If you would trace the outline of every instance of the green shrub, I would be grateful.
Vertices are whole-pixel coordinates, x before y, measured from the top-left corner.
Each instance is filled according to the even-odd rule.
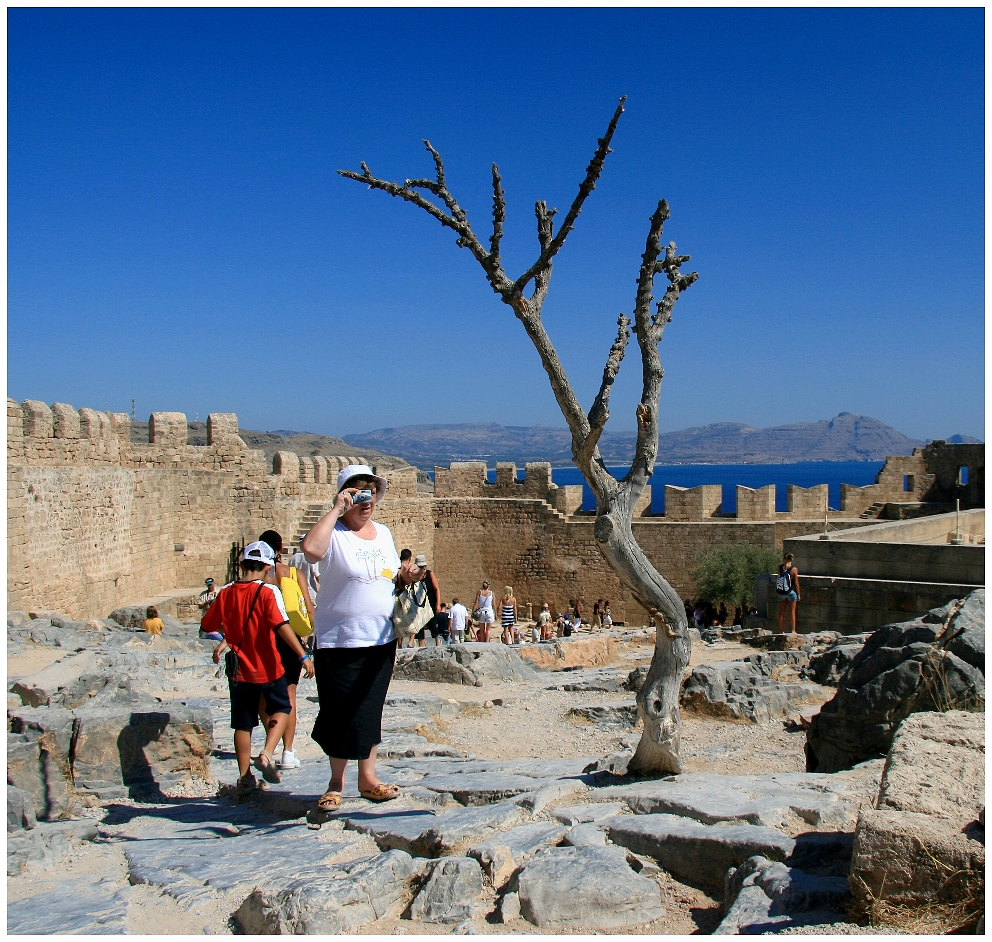
[[[715,603],[722,601],[730,605],[744,607],[753,603],[755,579],[757,575],[776,572],[780,560],[778,554],[764,547],[748,544],[730,544],[712,550],[698,556],[693,574],[699,596],[706,601]]]

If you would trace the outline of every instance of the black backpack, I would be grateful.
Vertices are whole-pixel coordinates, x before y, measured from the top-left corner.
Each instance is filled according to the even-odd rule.
[[[785,595],[792,591],[792,581],[790,573],[791,567],[783,567],[780,571],[776,580],[776,592]]]

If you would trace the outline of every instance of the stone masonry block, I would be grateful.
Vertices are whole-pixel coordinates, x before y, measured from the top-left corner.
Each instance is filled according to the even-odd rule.
[[[320,484],[327,484],[329,480],[328,471],[328,463],[326,457],[317,455],[313,457],[314,469],[315,483]]]
[[[300,470],[299,474],[301,483],[316,483],[315,478],[315,465],[312,457],[306,456],[300,456],[299,461]]]
[[[22,457],[24,453],[24,416],[20,405],[14,400],[7,398],[7,449],[9,458]]]
[[[799,514],[805,517],[822,517],[828,510],[828,486],[824,484],[806,488],[791,484],[787,486],[787,509],[790,514]]]
[[[52,408],[54,437],[64,439],[80,439],[80,415],[72,406],[64,403],[53,403]]]
[[[702,485],[692,488],[683,488],[671,485],[665,485],[665,517],[670,520],[687,521],[699,521],[719,515],[722,501],[722,487],[718,485]],[[738,504],[738,515],[740,509]]]
[[[517,481],[517,471],[515,463],[511,462],[498,462],[496,466],[496,488],[506,488],[514,486]]]
[[[79,410],[79,437],[85,440],[96,441],[110,437],[113,431],[110,416],[106,413],[84,407]]]
[[[238,439],[238,419],[235,413],[210,413],[207,419],[207,446],[214,446],[233,442],[234,439]]]
[[[736,485],[736,498],[737,504],[736,515],[738,520],[770,520],[775,518],[775,508],[776,490],[775,485],[768,485],[759,489],[752,489],[742,485]]]
[[[43,402],[32,400],[25,400],[22,404],[24,437],[44,439],[54,437],[54,418],[51,409]]]
[[[177,412],[159,412],[151,414],[149,422],[149,442],[158,446],[169,448],[185,447],[188,442],[188,426],[185,414]]]
[[[130,445],[130,417],[125,413],[109,413],[110,426],[113,432],[117,437],[122,449],[129,449]]]
[[[300,481],[300,461],[299,456],[292,452],[284,451],[278,451],[273,457],[273,474],[281,476],[284,483],[295,483]]]

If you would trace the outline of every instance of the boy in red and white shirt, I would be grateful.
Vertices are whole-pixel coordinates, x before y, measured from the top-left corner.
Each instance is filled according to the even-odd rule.
[[[221,589],[216,599],[203,616],[200,627],[207,632],[218,632],[224,637],[213,653],[214,663],[219,663],[221,654],[230,647],[237,654],[238,668],[236,675],[229,679],[231,707],[231,725],[234,730],[234,743],[239,769],[238,793],[243,794],[254,789],[256,782],[250,771],[252,730],[258,725],[260,697],[265,697],[265,709],[270,718],[267,726],[266,743],[254,764],[268,782],[279,783],[281,778],[273,758],[273,752],[286,729],[292,708],[289,698],[284,668],[275,641],[277,632],[300,659],[309,678],[315,674],[311,658],[303,648],[290,626],[281,594],[276,587],[263,581],[264,572],[275,563],[272,547],[262,541],[246,546],[241,559],[242,579]]]

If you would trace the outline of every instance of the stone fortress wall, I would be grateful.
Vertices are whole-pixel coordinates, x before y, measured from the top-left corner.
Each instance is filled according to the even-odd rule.
[[[290,540],[306,506],[333,501],[338,470],[354,458],[301,457],[285,452],[276,455],[270,472],[262,452],[249,449],[239,437],[236,414],[210,414],[207,446],[189,446],[186,417],[180,413],[155,413],[150,418],[148,443],[131,443],[129,416],[27,400],[22,406],[8,399],[7,432],[8,463],[7,562],[8,609],[46,609],[77,616],[104,615],[120,605],[181,587],[201,586],[206,575],[225,580],[232,543],[255,540],[261,531],[273,527]],[[389,473],[389,492],[379,518],[433,552],[434,529],[428,502],[416,498],[416,469],[403,468]]]
[[[108,612],[120,605],[181,587],[200,585],[207,574],[224,580],[232,543],[251,540],[270,526],[295,545],[302,527],[334,499],[337,470],[358,458],[305,457],[279,451],[268,470],[262,451],[250,450],[239,437],[236,414],[210,414],[207,446],[189,446],[186,417],[180,413],[155,413],[149,420],[149,443],[131,444],[129,416],[27,400],[22,405],[8,399],[8,608],[57,610],[80,616]],[[644,623],[646,614],[607,566],[594,542],[592,515],[581,513],[582,487],[554,485],[548,463],[528,463],[521,481],[513,463],[498,463],[495,483],[488,484],[484,462],[466,462],[435,469],[435,496],[417,494],[416,468],[388,471],[389,491],[376,516],[392,530],[398,547],[426,553],[447,600],[456,595],[470,607],[483,578],[491,580],[498,598],[504,585],[512,585],[525,615],[547,601],[557,611],[577,597],[588,615],[597,598],[610,599],[615,620]],[[698,554],[727,543],[752,543],[778,551],[785,540],[834,529],[868,525],[894,508],[896,517],[918,513],[923,502],[964,495],[962,506],[984,505],[984,446],[946,446],[938,441],[906,458],[890,458],[872,486],[842,486],[841,511],[828,511],[826,484],[806,489],[789,485],[787,512],[775,512],[775,485],[755,490],[737,486],[737,515],[720,514],[721,487],[708,485],[687,489],[665,485],[666,515],[651,516],[648,488],[635,509],[634,534],[647,555],[684,598],[696,592],[691,575]],[[956,486],[960,462],[971,468],[966,489]]]

